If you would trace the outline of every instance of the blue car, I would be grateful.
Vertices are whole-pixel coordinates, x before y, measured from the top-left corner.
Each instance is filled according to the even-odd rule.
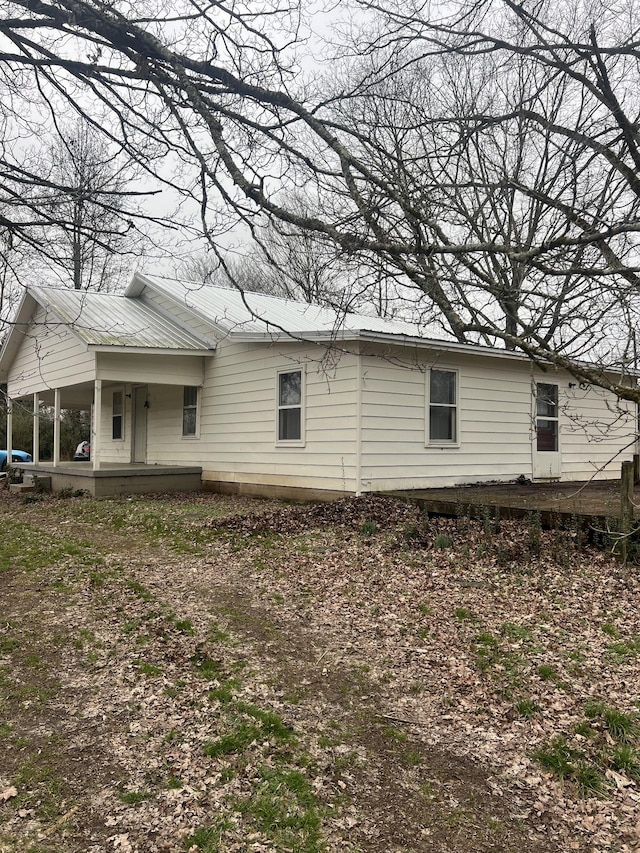
[[[32,455],[26,452],[19,450],[12,450],[12,463],[28,463],[32,462]],[[0,470],[4,471],[7,467],[7,449],[3,450],[0,450]]]

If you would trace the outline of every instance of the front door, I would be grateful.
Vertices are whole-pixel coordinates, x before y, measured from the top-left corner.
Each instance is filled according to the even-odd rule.
[[[549,480],[560,479],[561,475],[560,431],[559,426],[558,385],[550,383],[536,383],[536,392],[534,413],[535,431],[533,443],[533,476],[535,480]]]
[[[132,461],[146,463],[147,434],[148,389],[146,385],[133,387],[133,424]]]

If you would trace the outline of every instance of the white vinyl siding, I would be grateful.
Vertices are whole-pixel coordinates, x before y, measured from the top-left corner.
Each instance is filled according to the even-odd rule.
[[[566,373],[534,376],[529,364],[475,355],[447,354],[446,359],[458,373],[458,446],[424,445],[428,414],[428,380],[424,376],[434,366],[443,364],[443,354],[435,353],[420,366],[413,361],[405,367],[393,362],[387,351],[384,357],[367,356],[363,358],[362,423],[362,484],[365,491],[449,486],[495,480],[512,481],[521,474],[532,478],[532,462],[536,439],[534,405],[536,381],[558,385],[559,442],[562,455],[562,480],[576,480],[617,476],[621,460],[631,458],[635,421],[634,407],[626,404],[618,407],[609,393],[595,389],[568,388],[575,381]],[[403,353],[399,349],[394,360],[400,362]]]
[[[560,445],[562,453],[562,479],[569,480],[603,479],[620,476],[621,462],[630,459],[634,451],[634,437],[636,433],[636,408],[634,404],[623,401],[616,401],[611,394],[602,389],[590,388],[568,387],[568,382],[560,383],[559,396]]]
[[[8,394],[14,398],[93,380],[95,368],[95,357],[67,328],[57,323],[53,323],[43,308],[38,307],[34,319],[34,324],[24,338],[10,367],[8,379]]]
[[[97,356],[97,378],[112,382],[146,384],[156,383],[160,384],[193,385],[201,385],[203,380],[205,357],[189,355],[163,355],[142,353],[100,352]]]
[[[131,459],[131,431],[126,425],[130,424],[131,410],[131,399],[125,392],[122,396],[122,413],[123,435],[121,440],[113,440],[114,416],[114,393],[123,392],[123,386],[117,386],[105,384],[102,389],[101,428],[100,458],[102,462],[117,463],[129,463]]]
[[[357,446],[356,409],[357,387],[357,363],[355,355],[347,352],[339,354],[336,366],[327,367],[321,349],[312,345],[285,343],[270,345],[221,342],[216,356],[208,362],[201,402],[200,455],[204,479],[234,483],[240,482],[353,492],[356,488]],[[293,371],[304,370],[304,446],[279,444],[275,440],[275,377],[279,371]]]
[[[407,367],[401,365],[402,351],[398,349],[394,359],[371,354],[363,357],[362,424],[362,478],[364,490],[434,487],[497,479],[508,480],[531,472],[531,386],[526,366],[514,365],[494,359],[467,358],[447,353],[446,367],[441,353],[424,353],[422,365],[407,358]],[[425,435],[429,435],[429,373],[432,368],[455,372],[457,382],[456,411],[457,428],[456,443],[439,441],[425,445]]]

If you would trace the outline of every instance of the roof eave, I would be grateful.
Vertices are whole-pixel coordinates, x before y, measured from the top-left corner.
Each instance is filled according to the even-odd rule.
[[[515,359],[521,361],[530,361],[529,357],[523,353],[449,341],[395,333],[361,330],[338,329],[327,331],[286,331],[278,330],[261,332],[233,331],[229,333],[230,337],[240,342],[308,341],[314,343],[354,340],[376,343],[392,344],[444,351],[457,352],[499,358]]]
[[[131,346],[119,344],[102,344],[87,344],[87,350],[94,352],[119,352],[129,354],[143,354],[166,355],[186,356],[190,355],[195,356],[213,356],[215,353],[215,347],[198,349],[194,348],[173,348],[149,346]]]

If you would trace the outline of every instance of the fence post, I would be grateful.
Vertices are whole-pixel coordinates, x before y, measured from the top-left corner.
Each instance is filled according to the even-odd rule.
[[[634,485],[640,484],[640,454],[636,452],[633,456],[634,476]]]
[[[623,462],[621,470],[621,531],[624,535],[622,542],[622,557],[626,561],[627,557],[628,543],[628,539],[626,535],[631,531],[633,520],[633,506],[635,462]]]

